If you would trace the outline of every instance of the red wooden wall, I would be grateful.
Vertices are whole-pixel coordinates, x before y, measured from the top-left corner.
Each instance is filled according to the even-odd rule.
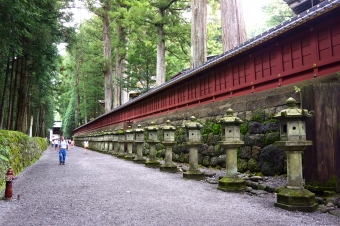
[[[103,127],[115,124],[147,117],[182,108],[195,106],[202,104],[270,89],[280,86],[310,79],[316,76],[321,76],[340,71],[340,7],[337,7],[331,14],[316,18],[309,22],[298,26],[288,32],[267,40],[260,44],[228,59],[220,62],[192,76],[175,83],[165,89],[155,92],[127,105],[114,110],[75,130],[75,134],[97,130]]]

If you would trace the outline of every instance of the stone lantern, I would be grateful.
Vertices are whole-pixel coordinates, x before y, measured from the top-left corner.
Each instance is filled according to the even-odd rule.
[[[183,143],[189,148],[189,170],[183,173],[183,178],[188,179],[200,180],[204,179],[204,175],[198,168],[198,153],[197,148],[201,146],[202,145],[201,136],[201,128],[204,126],[198,122],[197,122],[195,117],[191,115],[190,120],[191,121],[185,124],[185,125],[187,137],[187,142]]]
[[[135,136],[134,131],[131,126],[128,126],[128,128],[125,132],[125,136],[127,145],[127,153],[124,157],[125,160],[133,160],[135,158],[133,154],[132,153],[132,147],[134,142]]]
[[[165,162],[164,164],[160,166],[160,171],[167,172],[174,172],[172,173],[178,172],[177,166],[172,163],[172,147],[176,144],[175,137],[175,132],[176,128],[170,124],[170,120],[167,120],[165,125],[162,128],[163,135],[163,139],[162,143],[165,147]]]
[[[100,149],[101,141],[100,143],[101,137],[101,133],[99,132],[95,132],[94,139],[95,143],[94,141],[94,145],[93,149],[97,151],[101,150]]]
[[[156,158],[156,151],[155,147],[156,143],[159,143],[158,136],[158,127],[154,125],[154,122],[151,122],[149,126],[144,129],[146,130],[148,139],[146,141],[149,145],[149,159],[145,164],[146,167],[154,168],[158,168],[160,167],[160,163]]]
[[[286,102],[288,108],[280,112],[273,117],[277,118],[280,122],[280,141],[276,141],[274,145],[284,150],[287,156],[287,185],[276,190],[278,192],[275,206],[291,211],[315,212],[319,206],[315,201],[315,194],[305,189],[304,188],[302,172],[302,153],[307,147],[312,145],[312,141],[306,140],[305,118],[309,117],[313,117],[315,113],[312,111],[309,112],[305,109],[300,109],[296,107],[296,100],[290,97]]]
[[[144,142],[144,129],[140,127],[142,126],[140,125],[139,124],[135,130],[135,142],[137,145],[137,150],[136,157],[133,161],[136,163],[140,163],[144,164],[146,161],[147,160],[143,158],[142,146]]]
[[[99,142],[98,151],[103,152],[105,152],[105,139],[106,133],[105,131],[101,131],[99,134]]]
[[[107,138],[108,146],[108,153],[112,154],[113,146],[113,141],[112,143],[113,137],[113,133],[111,132],[113,132],[111,128],[108,132]]]
[[[109,139],[108,139],[109,137],[108,130],[105,130],[103,133],[102,139],[103,137],[102,151],[105,153],[107,153],[109,149]]]
[[[119,148],[118,137],[118,131],[116,128],[113,132],[113,139],[112,137],[113,141],[113,155],[117,155],[118,153]]]
[[[125,138],[125,132],[123,128],[122,128],[118,130],[118,139],[119,147],[119,151],[117,155],[118,158],[124,158],[125,154],[124,150]]]
[[[219,180],[218,185],[218,189],[223,191],[227,191],[236,192],[241,191],[245,189],[245,181],[237,176],[237,148],[241,147],[245,143],[241,141],[240,128],[240,124],[243,124],[242,120],[237,117],[234,117],[234,111],[229,108],[226,113],[226,116],[219,121],[222,126],[222,130],[221,139],[222,139],[219,143],[221,147],[225,148],[226,152],[226,174],[223,178]]]

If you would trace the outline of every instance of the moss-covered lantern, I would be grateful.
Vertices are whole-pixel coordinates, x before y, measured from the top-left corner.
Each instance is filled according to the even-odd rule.
[[[189,122],[185,124],[185,127],[187,135],[187,140],[188,141],[183,144],[189,148],[189,170],[183,173],[183,178],[187,179],[200,180],[204,179],[204,175],[198,168],[198,151],[197,149],[202,145],[201,136],[201,128],[203,127],[201,123],[197,122],[197,120],[195,116],[191,116]]]
[[[113,137],[113,131],[114,130],[110,129],[109,128],[107,137],[108,147],[108,153],[111,153],[112,155],[113,145],[113,141],[112,143]]]
[[[170,120],[167,120],[166,123],[166,125],[162,127],[163,135],[163,143],[166,142],[175,142],[175,132],[176,128],[170,124]]]
[[[176,144],[175,137],[175,132],[176,128],[170,124],[170,120],[167,120],[165,125],[162,127],[163,139],[162,143],[165,147],[165,160],[164,164],[160,166],[160,171],[169,172],[174,172],[172,173],[178,172],[177,166],[173,164],[172,159],[172,147]]]
[[[306,140],[306,133],[305,118],[314,116],[314,111],[308,112],[308,110],[304,109],[300,109],[296,107],[296,101],[294,98],[290,97],[286,102],[287,106],[287,109],[283,110],[274,116],[275,118],[279,119],[280,125],[280,140],[283,141],[302,141]]]
[[[140,163],[144,164],[146,161],[147,160],[143,158],[142,146],[144,142],[144,130],[141,126],[140,123],[134,131],[135,135],[135,142],[137,146],[137,151],[135,159],[133,161],[136,163]]]
[[[156,151],[155,147],[158,142],[159,144],[158,135],[158,130],[159,130],[158,126],[156,126],[154,122],[151,122],[148,127],[145,128],[145,130],[147,134],[147,139],[146,141],[149,145],[149,159],[145,162],[145,166],[147,167],[154,168],[158,168],[160,167],[160,163],[156,158]]]
[[[221,140],[219,143],[221,147],[225,148],[226,152],[226,174],[223,178],[219,180],[218,189],[223,191],[238,192],[244,190],[246,186],[243,179],[238,177],[237,171],[237,148],[241,147],[245,143],[241,141],[240,130],[240,126],[243,122],[242,120],[234,116],[234,111],[229,108],[226,113],[226,116],[219,120],[222,127]]]
[[[118,135],[118,130],[116,129],[115,128],[112,134],[113,134],[112,138],[113,136],[112,140],[113,138],[113,155],[117,155],[119,150]]]
[[[128,126],[127,130],[125,132],[125,137],[126,141],[125,141],[127,144],[127,152],[125,156],[124,157],[125,160],[133,160],[135,158],[133,154],[132,153],[132,147],[135,139],[135,135],[134,131],[131,126]]]
[[[276,190],[278,192],[275,206],[292,211],[313,212],[317,210],[318,206],[315,200],[315,194],[304,188],[302,170],[302,153],[307,147],[312,145],[312,141],[306,140],[306,136],[305,119],[308,117],[313,117],[315,113],[312,111],[309,112],[305,109],[299,109],[296,105],[296,100],[290,97],[286,102],[288,108],[281,111],[273,117],[277,118],[280,122],[280,136],[281,140],[274,143],[274,145],[284,150],[287,156],[287,185]]]
[[[122,158],[124,158],[125,154],[124,146],[125,142],[125,130],[122,128],[121,127],[118,131],[118,139],[119,147],[119,151],[117,155],[117,157]]]

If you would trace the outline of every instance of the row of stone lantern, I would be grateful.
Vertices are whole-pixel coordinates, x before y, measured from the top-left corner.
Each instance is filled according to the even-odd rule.
[[[280,141],[275,142],[275,145],[286,151],[287,157],[287,186],[278,189],[276,206],[284,209],[311,212],[315,211],[317,207],[315,200],[315,194],[303,188],[302,167],[302,161],[301,154],[304,149],[313,143],[306,140],[305,122],[303,118],[312,117],[315,113],[303,110],[296,107],[296,101],[292,98],[287,99],[287,108],[274,116],[280,120]],[[171,125],[169,119],[162,128],[163,134],[163,140],[159,142],[157,134],[159,128],[152,123],[145,129],[148,138],[144,141],[144,131],[139,124],[135,131],[130,127],[125,131],[121,129],[113,131],[113,154],[128,160],[132,160],[138,163],[144,163],[148,167],[159,167],[161,171],[168,172],[178,172],[177,166],[172,163],[172,147],[176,144],[175,137],[175,127]],[[237,192],[245,189],[245,181],[237,176],[237,148],[245,143],[241,141],[240,126],[243,123],[241,119],[234,117],[234,113],[232,109],[228,109],[226,115],[219,122],[223,127],[221,137],[220,146],[226,149],[226,174],[223,178],[219,180],[218,189],[225,191]],[[189,148],[189,170],[183,173],[183,178],[190,179],[200,180],[204,178],[204,174],[198,170],[198,156],[197,149],[202,145],[201,136],[201,131],[202,126],[193,115],[185,126],[188,141],[184,144]],[[155,144],[160,142],[165,146],[165,155],[164,164],[160,165],[156,158]],[[150,145],[149,159],[147,162],[142,156],[142,145],[145,141]],[[137,143],[137,153],[135,158],[132,153],[132,144]],[[127,143],[127,153],[124,152],[124,144]]]

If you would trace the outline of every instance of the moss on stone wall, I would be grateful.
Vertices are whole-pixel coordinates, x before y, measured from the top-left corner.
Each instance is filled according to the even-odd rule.
[[[8,168],[12,168],[15,175],[18,175],[20,172],[40,158],[43,151],[47,149],[48,145],[48,140],[43,138],[35,137],[30,137],[23,133],[15,131],[0,130],[0,189],[1,191],[5,183],[5,176]]]

